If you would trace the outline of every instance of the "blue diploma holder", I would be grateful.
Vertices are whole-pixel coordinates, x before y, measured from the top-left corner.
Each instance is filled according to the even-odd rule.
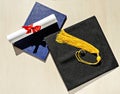
[[[24,25],[29,25],[42,19],[52,14],[54,14],[56,16],[57,22],[57,23],[51,25],[46,28],[43,29],[39,32],[33,34],[18,41],[13,44],[13,45],[15,49],[16,55],[20,54],[23,51],[30,55],[31,55],[43,61],[45,61],[48,55],[49,51],[45,41],[44,38],[45,37],[60,30],[61,29],[63,25],[66,20],[66,15],[63,14],[52,9],[41,4],[37,2],[36,2],[32,9],[32,10],[27,19]]]

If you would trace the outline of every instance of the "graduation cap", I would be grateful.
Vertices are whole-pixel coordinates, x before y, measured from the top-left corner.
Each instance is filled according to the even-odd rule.
[[[51,54],[54,60],[58,70],[68,90],[71,90],[88,81],[104,73],[117,67],[118,65],[118,64],[108,43],[98,22],[95,16],[93,16],[83,21],[69,27],[63,30],[63,31],[57,32],[46,37],[45,39],[48,46]],[[95,50],[96,54],[99,52],[99,54],[94,56],[93,54],[91,57],[91,53],[87,53],[92,51],[86,50],[89,52],[87,52],[83,50],[84,42],[86,42],[87,43],[88,47],[86,46],[88,50],[90,48],[90,44],[91,45],[93,46],[92,50],[95,46],[96,52]],[[62,40],[58,38],[59,34],[61,34],[64,30],[64,32],[63,35],[67,37],[68,39],[68,40],[64,37],[63,36]],[[76,41],[76,45],[74,45],[75,39],[73,38],[77,38],[82,40],[81,42],[77,43],[79,41]],[[80,46],[78,45],[82,46],[80,50],[79,46],[78,48],[77,45]],[[99,57],[98,62],[95,60],[97,60],[96,57]],[[93,61],[98,63],[90,63],[89,65],[89,62],[93,62]],[[68,42],[71,41],[71,43]],[[86,62],[83,62],[84,61]]]
[[[9,36],[8,35],[8,40],[9,40],[13,43],[14,47],[16,47],[29,54],[38,58],[39,59],[44,60],[42,61],[46,60],[48,53],[49,52],[45,41],[44,38],[46,36],[54,32],[56,32],[60,29],[61,29],[63,25],[66,20],[66,15],[63,14],[44,5],[37,2],[36,2],[33,7],[24,25],[25,25],[25,27],[24,28],[24,29],[23,29],[18,31],[18,34],[16,31],[13,35]],[[41,32],[33,33],[25,34],[25,28],[26,30],[27,28],[26,26],[28,26],[30,27],[30,25],[39,21],[42,20],[42,22],[40,24],[44,25],[41,28],[41,30],[37,30]],[[55,17],[54,18],[52,14],[54,14]],[[52,17],[54,19],[48,19]],[[23,30],[24,32],[21,32]],[[49,16],[52,15],[51,17]],[[12,38],[13,40],[10,39]],[[23,35],[22,33],[23,33],[24,33]],[[18,36],[20,37],[17,37]]]

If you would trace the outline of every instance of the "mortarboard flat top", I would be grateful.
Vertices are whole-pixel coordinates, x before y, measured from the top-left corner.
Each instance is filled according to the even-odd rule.
[[[43,34],[39,32],[39,33],[34,34],[21,40],[16,42],[15,44],[14,42],[14,46],[15,46],[21,49],[25,52],[42,60],[46,60],[48,53],[49,52],[47,46],[46,47],[46,42],[44,40],[44,36],[45,38],[44,34]],[[66,19],[66,15],[63,14],[52,9],[41,4],[37,2],[36,2],[33,8],[24,25],[28,25],[38,21],[52,14],[55,14],[56,17],[58,22],[56,23],[58,24],[55,24],[41,31],[45,32],[44,33],[46,32],[48,36],[48,31],[50,35],[52,33],[53,33],[57,31],[62,28],[63,25]]]
[[[54,33],[55,34],[50,35],[45,39],[47,43],[56,65],[61,76],[68,90],[74,89],[76,87],[98,76],[108,71],[117,67],[118,65],[118,64],[115,58],[107,41],[97,20],[95,16],[88,18],[88,19],[76,24],[65,29],[64,30],[68,33],[74,36],[84,40],[90,43],[96,47],[100,50],[100,54],[102,58],[102,59],[98,65],[94,66],[87,65],[82,63],[78,62],[75,56],[75,52],[79,50],[79,49],[69,45],[64,44],[60,44],[55,41],[56,37],[56,36],[58,32]],[[91,58],[86,56],[87,60],[90,60]]]

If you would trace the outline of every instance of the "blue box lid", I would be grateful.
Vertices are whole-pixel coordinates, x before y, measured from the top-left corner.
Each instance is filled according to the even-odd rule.
[[[14,47],[15,46],[19,48],[25,52],[33,56],[37,57],[37,58],[42,60],[45,61],[49,52],[48,48],[45,41],[44,42],[44,37],[52,33],[59,31],[61,29],[65,22],[67,17],[65,17],[67,16],[59,12],[48,7],[37,2],[36,2],[31,11],[24,25],[28,25],[40,20],[52,14],[55,14],[56,17],[58,22],[56,23],[58,24],[53,24],[53,25],[44,29],[40,32],[38,32],[20,40],[14,43]]]

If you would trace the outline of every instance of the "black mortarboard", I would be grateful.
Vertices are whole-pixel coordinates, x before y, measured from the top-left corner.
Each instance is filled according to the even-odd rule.
[[[57,67],[60,74],[68,90],[70,90],[92,79],[108,71],[117,67],[118,65],[118,64],[107,41],[97,20],[95,16],[88,18],[88,19],[76,24],[65,29],[64,30],[68,33],[74,36],[84,40],[95,46],[95,47],[99,49],[101,58],[102,58],[99,64],[94,66],[89,65],[78,62],[75,56],[75,52],[79,50],[79,49],[69,45],[65,44],[61,44],[57,42],[56,41],[56,36],[58,33],[58,32],[48,36],[47,38],[46,36],[46,41],[48,45],[49,49]],[[92,59],[88,55],[87,60]]]

